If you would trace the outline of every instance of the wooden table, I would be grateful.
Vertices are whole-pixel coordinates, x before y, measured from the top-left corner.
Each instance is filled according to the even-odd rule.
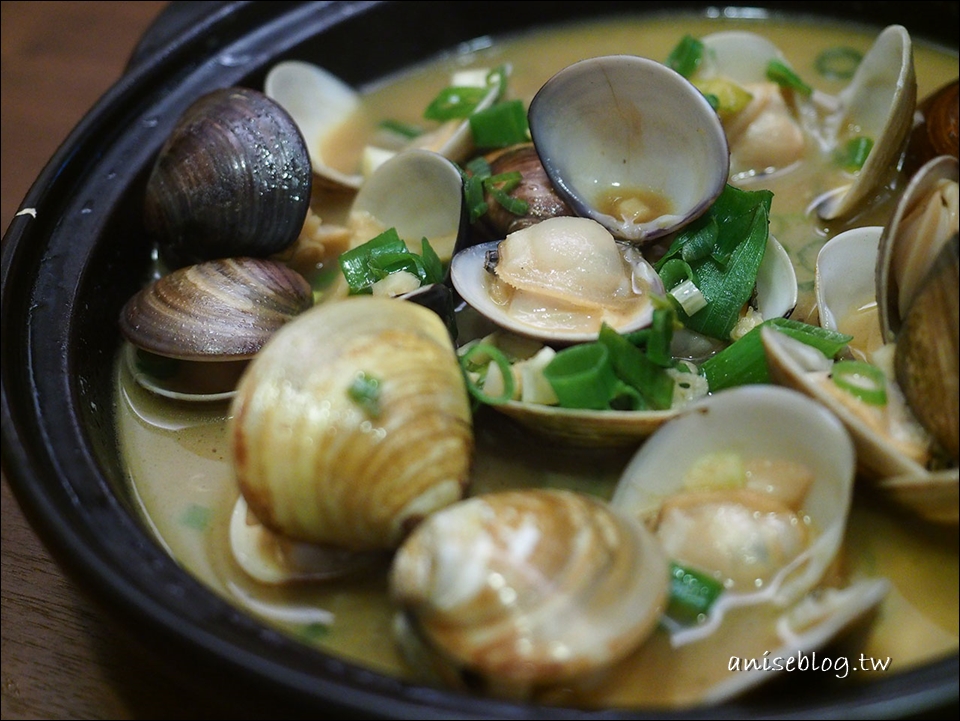
[[[120,643],[102,613],[58,567],[26,521],[4,477],[2,484],[2,719],[52,718],[212,718],[222,714],[213,698],[199,698],[157,673],[157,665]],[[2,200],[2,225],[5,231],[29,187],[70,130],[119,77],[138,40],[169,3],[162,2],[2,2],[2,11]]]

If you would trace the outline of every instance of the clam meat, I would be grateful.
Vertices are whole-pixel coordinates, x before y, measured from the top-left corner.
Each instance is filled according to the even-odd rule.
[[[557,217],[547,219],[512,233],[502,241],[472,246],[456,254],[451,265],[451,280],[462,298],[496,323],[516,333],[556,342],[575,342],[595,339],[604,322],[620,332],[642,328],[651,322],[653,310],[652,295],[663,295],[663,286],[657,274],[636,248],[618,242],[604,226],[591,218]]]

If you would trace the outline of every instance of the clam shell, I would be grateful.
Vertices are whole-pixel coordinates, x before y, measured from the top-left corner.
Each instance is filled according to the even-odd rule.
[[[810,518],[814,533],[812,542],[762,587],[725,591],[726,603],[744,604],[770,601],[782,606],[792,604],[818,584],[835,557],[842,541],[853,487],[855,455],[850,437],[838,419],[823,406],[794,391],[773,386],[759,385],[728,389],[694,403],[677,418],[664,425],[644,443],[625,468],[611,499],[612,506],[645,521],[656,516],[665,502],[685,489],[685,478],[697,461],[714,453],[734,452],[745,459],[762,459],[799,463],[810,470],[814,479],[802,503],[802,513]]]
[[[147,183],[143,219],[148,232],[159,245],[165,261],[175,267],[216,258],[247,255],[265,257],[281,251],[296,240],[304,223],[311,196],[310,162],[302,135],[286,111],[262,93],[248,88],[234,87],[213,91],[194,102],[178,120],[160,152]]]
[[[303,277],[280,262],[258,258],[239,257],[210,261],[179,269],[161,277],[137,293],[124,305],[119,319],[120,329],[126,339],[139,348],[158,355],[186,360],[207,361],[240,360],[253,357],[273,333],[291,319],[311,306],[313,302],[312,288]]]
[[[426,238],[442,260],[449,261],[460,238],[467,233],[469,216],[465,208],[462,177],[456,165],[438,153],[422,149],[407,149],[383,162],[366,181],[351,205],[350,214],[356,222],[357,216],[373,221],[375,227],[385,229],[394,228],[413,253],[421,253],[421,239]],[[355,238],[355,244],[359,244],[371,238]]]
[[[600,499],[568,491],[551,489],[529,489],[478,495],[435,513],[416,529],[396,553],[390,576],[390,594],[401,609],[410,632],[435,655],[435,665],[482,678],[492,693],[523,695],[541,686],[547,686],[590,675],[626,656],[651,633],[667,603],[668,564],[659,545],[641,524],[615,510]]]
[[[332,187],[356,191],[363,184],[363,175],[331,167],[324,158],[323,147],[328,138],[357,112],[360,106],[360,96],[355,90],[325,69],[307,62],[290,60],[278,63],[271,68],[264,81],[264,92],[290,114],[302,134],[308,150],[312,172],[324,183]]]
[[[557,192],[578,215],[598,220],[619,238],[641,244],[672,232],[704,213],[724,188],[729,168],[729,153],[723,127],[705,97],[678,73],[655,61],[636,56],[620,55],[587,59],[570,65],[547,81],[532,100],[528,113],[531,136],[545,170]],[[602,196],[617,187],[629,194],[640,191],[666,202],[666,208],[632,218],[615,217],[602,207]]]
[[[461,498],[467,484],[473,449],[472,419],[465,383],[448,330],[436,314],[412,302],[368,296],[357,296],[316,306],[279,331],[248,366],[231,407],[229,434],[238,484],[253,514],[269,529],[295,540],[357,550],[394,548],[414,525],[432,512]],[[359,393],[374,386],[374,393]]]
[[[913,176],[904,191],[880,239],[876,269],[875,290],[883,338],[887,343],[896,339],[905,314],[940,251],[958,231],[960,220],[960,197],[958,193],[960,166],[957,159],[949,156],[939,156],[926,164]]]
[[[916,104],[917,84],[913,60],[912,41],[905,27],[892,24],[882,31],[861,62],[850,83],[837,97],[838,108],[826,117],[822,131],[823,141],[829,149],[835,148],[843,139],[843,131],[854,126],[858,134],[873,139],[874,145],[864,164],[850,183],[829,193],[817,205],[817,213],[822,219],[831,220],[850,215],[865,202],[890,176],[898,164],[898,158],[904,151],[912,128]]]

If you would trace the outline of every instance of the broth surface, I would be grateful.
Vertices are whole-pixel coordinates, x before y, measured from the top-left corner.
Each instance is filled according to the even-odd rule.
[[[237,566],[229,551],[227,528],[237,494],[226,435],[227,403],[196,405],[156,398],[135,383],[123,363],[117,363],[117,428],[128,476],[145,519],[162,545],[182,566],[214,591],[301,639],[378,672],[412,678],[392,643],[392,608],[386,597],[388,564],[338,582],[279,588],[264,587],[251,580]],[[815,78],[817,88],[836,93],[843,83],[827,84],[817,76],[812,62],[821,50],[843,45],[866,52],[877,32],[838,24],[740,20],[671,16],[563,27],[501,41],[479,39],[468,49],[398,75],[365,90],[365,116],[337,139],[341,164],[350,165],[383,117],[420,124],[420,114],[455,69],[511,63],[510,93],[528,103],[542,84],[561,68],[586,57],[624,52],[663,60],[686,32],[699,37],[722,29],[743,28],[760,33],[778,45],[801,77]],[[893,584],[875,619],[822,653],[857,665],[861,655],[890,661],[886,670],[847,674],[819,673],[811,683],[836,687],[903,670],[958,651],[958,530],[925,525],[888,507],[862,483],[858,486],[837,575],[846,578],[886,576]],[[730,678],[730,658],[760,658],[777,647],[768,621],[753,608],[727,616],[718,635],[677,650],[670,648],[667,634],[659,631],[637,652],[589,691],[560,690],[549,702],[590,706],[652,706],[697,703],[708,685]],[[475,418],[476,454],[469,494],[519,487],[559,487],[609,498],[621,471],[635,451],[586,451],[552,446],[486,407]],[[796,266],[802,299],[793,317],[805,321],[811,309],[814,262],[824,240],[854,225],[882,225],[891,210],[889,203],[843,224],[818,221],[807,208],[825,189],[815,167],[765,181],[764,186],[774,192],[770,231],[788,250]],[[957,76],[957,53],[927,46],[913,39],[919,99]],[[320,214],[335,221],[338,208],[330,207]]]

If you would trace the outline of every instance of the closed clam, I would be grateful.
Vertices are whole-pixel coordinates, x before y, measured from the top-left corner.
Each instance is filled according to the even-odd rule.
[[[239,257],[209,261],[181,268],[159,278],[130,298],[121,310],[118,326],[129,345],[124,355],[127,366],[140,385],[157,394],[178,400],[197,401],[216,401],[230,398],[247,363],[277,329],[313,304],[312,288],[304,278],[280,262],[260,258]]]
[[[578,215],[594,219],[607,227],[616,238],[642,244],[671,233],[702,214],[725,187],[729,166],[729,152],[724,132],[717,115],[702,94],[678,73],[655,61],[637,56],[620,55],[592,58],[572,64],[547,81],[532,100],[528,113],[531,136],[544,168],[557,192]]]
[[[548,687],[593,677],[638,647],[653,630],[666,604],[668,572],[666,557],[652,536],[637,522],[594,497],[556,489],[528,489],[478,495],[433,514],[413,532],[396,553],[390,575],[390,595],[399,606],[398,631],[411,660],[423,672],[432,672],[452,685],[482,688],[494,695],[527,698]]]
[[[473,453],[472,421],[464,381],[448,331],[436,314],[414,303],[394,299],[356,296],[316,306],[279,331],[252,361],[240,383],[231,408],[229,433],[235,476],[252,513],[268,529],[295,540],[360,551],[393,548],[424,516],[463,497]]]
[[[309,156],[300,131],[284,109],[258,91],[241,87],[214,90],[196,101],[181,115],[161,150],[147,182],[143,222],[168,265],[179,266],[222,257],[247,256],[267,257],[294,243],[303,225],[311,195],[311,176]]]
[[[939,88],[918,102],[917,113],[918,120],[911,132],[904,165],[905,170],[909,176],[935,157],[945,155],[957,158],[960,151],[960,133],[958,129],[960,110],[958,99],[958,87],[960,81],[955,80]]]

